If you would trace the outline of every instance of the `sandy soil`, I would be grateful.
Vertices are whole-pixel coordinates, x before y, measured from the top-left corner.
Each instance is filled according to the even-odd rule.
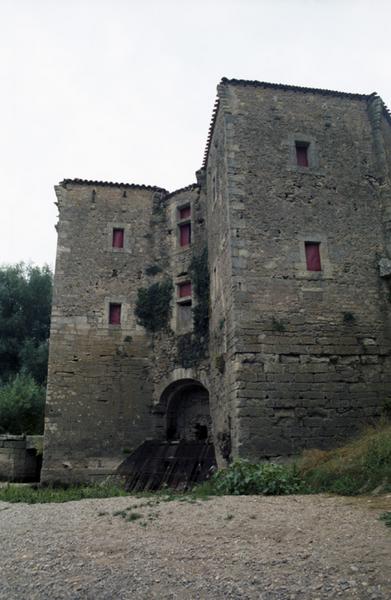
[[[380,500],[339,498],[323,496],[251,497],[220,497],[194,503],[173,501],[157,503],[132,497],[90,500],[60,504],[29,505],[0,503],[0,598],[9,600],[40,599],[182,599],[212,599],[313,600],[329,598],[391,599],[391,530],[376,519],[383,510],[391,510],[391,495]]]

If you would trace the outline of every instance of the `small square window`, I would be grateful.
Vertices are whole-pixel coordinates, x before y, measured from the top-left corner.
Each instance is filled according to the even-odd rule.
[[[178,298],[187,298],[191,297],[192,293],[192,286],[191,282],[184,282],[177,285],[178,293]]]
[[[304,167],[308,167],[309,165],[308,155],[309,143],[303,142],[297,142],[299,141],[295,142],[296,155],[297,165],[300,166]]]
[[[185,223],[187,224],[183,224],[179,225],[179,243],[181,247],[190,245],[191,241],[191,224],[189,223]]]
[[[123,248],[124,246],[124,229],[122,228],[114,228],[113,230],[112,243],[112,247],[115,248]]]
[[[321,271],[320,248],[320,242],[313,242],[307,241],[309,242],[305,242],[305,246],[306,264],[308,271]]]
[[[191,209],[190,205],[188,205],[178,209],[179,216],[179,220],[190,219],[191,215]]]
[[[110,303],[109,306],[109,324],[114,325],[120,325],[121,323],[121,304],[115,303]]]

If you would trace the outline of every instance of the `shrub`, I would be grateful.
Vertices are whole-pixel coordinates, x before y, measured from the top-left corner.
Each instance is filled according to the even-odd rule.
[[[37,384],[31,376],[26,374],[21,374],[0,388],[0,433],[24,434],[41,434],[43,429],[45,394],[45,388]]]
[[[294,465],[280,465],[269,463],[252,464],[246,460],[237,460],[231,464],[228,468],[221,470],[214,474],[210,482],[213,489],[218,493],[222,494],[245,495],[253,494],[272,495],[283,495],[304,492],[305,488],[303,483]]]

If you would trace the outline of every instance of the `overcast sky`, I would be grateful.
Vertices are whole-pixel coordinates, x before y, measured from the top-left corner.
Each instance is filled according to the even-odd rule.
[[[201,164],[217,85],[222,76],[364,93],[378,92],[387,104],[391,106],[391,83],[390,0],[143,0],[0,0],[0,123],[0,264],[24,261],[54,265],[56,241],[55,226],[57,218],[53,186],[64,178],[82,178],[157,185],[172,190],[192,183]]]

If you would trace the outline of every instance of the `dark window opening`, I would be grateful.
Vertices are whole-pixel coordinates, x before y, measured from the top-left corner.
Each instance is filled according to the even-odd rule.
[[[320,242],[305,242],[305,246],[306,264],[308,271],[321,271],[320,248]]]
[[[300,142],[295,142],[296,154],[297,164],[298,166],[307,167],[309,166],[308,153],[309,145],[308,143]]]
[[[175,424],[170,424],[167,429],[167,440],[170,441],[176,440],[178,438]]]
[[[122,228],[114,228],[113,230],[112,245],[113,248],[123,248],[124,246],[124,229]]]
[[[197,423],[194,428],[195,432],[195,439],[200,441],[205,440],[207,440],[208,436],[208,430],[206,425],[202,425],[198,423]]]
[[[117,325],[121,324],[121,304],[114,303],[110,303],[109,308],[109,324]]]
[[[190,222],[185,224],[179,225],[179,239],[180,245],[181,247],[190,245],[191,241],[191,226]]]
[[[180,207],[178,211],[179,213],[179,220],[188,219],[190,218],[191,214],[191,209],[190,205],[188,205],[186,206],[181,208]]]

